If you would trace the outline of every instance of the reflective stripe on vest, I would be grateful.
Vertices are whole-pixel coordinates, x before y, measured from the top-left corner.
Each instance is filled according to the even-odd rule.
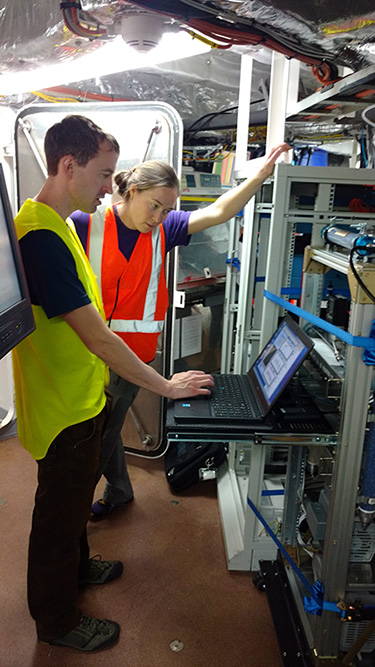
[[[101,293],[102,293],[101,277],[101,263],[104,232],[105,206],[101,204],[91,216],[91,225],[88,242],[89,244],[88,248],[89,248],[88,256],[90,264],[96,276],[98,285]]]

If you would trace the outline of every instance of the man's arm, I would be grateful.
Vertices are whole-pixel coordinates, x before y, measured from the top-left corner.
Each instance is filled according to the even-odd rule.
[[[63,315],[63,319],[70,325],[90,351],[104,361],[112,370],[125,379],[139,386],[166,397],[174,399],[197,395],[210,393],[209,387],[213,385],[212,377],[202,371],[189,371],[176,374],[169,380],[163,377],[150,366],[142,362],[132,350],[114,333],[109,329],[93,305],[89,304]]]
[[[227,221],[233,217],[246,205],[249,200],[257,191],[268,176],[272,173],[276,160],[283,152],[287,152],[291,147],[287,143],[283,143],[270,150],[265,157],[263,165],[255,175],[247,179],[238,186],[226,192],[218,198],[215,202],[204,208],[194,210],[190,216],[188,226],[188,233],[192,234],[220,224]]]

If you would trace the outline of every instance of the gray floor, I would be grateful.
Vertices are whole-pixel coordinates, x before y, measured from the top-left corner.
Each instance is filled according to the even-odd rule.
[[[0,441],[0,519],[1,542],[0,559],[1,582],[0,665],[4,667],[94,667],[108,665],[118,667],[283,667],[265,595],[253,587],[251,573],[229,572],[226,565],[214,480],[199,484],[178,496],[172,494],[165,479],[163,461],[128,457],[129,469],[135,491],[135,501],[105,521],[89,525],[89,536],[92,556],[98,553],[105,558],[123,559],[125,569],[121,579],[106,586],[92,588],[82,593],[81,606],[86,613],[115,620],[122,626],[119,643],[108,651],[87,655],[71,650],[37,644],[33,622],[29,615],[26,600],[26,569],[27,545],[36,481],[36,464],[15,437]],[[184,648],[177,652],[172,650],[173,642]],[[95,496],[100,495],[101,483]]]

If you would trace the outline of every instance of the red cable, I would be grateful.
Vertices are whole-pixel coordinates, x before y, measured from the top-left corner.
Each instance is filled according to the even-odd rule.
[[[200,19],[191,19],[188,24],[194,29],[210,37],[215,40],[218,40],[232,44],[246,44],[255,45],[262,44],[266,47],[278,52],[287,57],[291,58],[295,57],[309,65],[316,66],[321,63],[317,59],[302,55],[284,46],[275,40],[264,36],[249,32],[238,31],[228,28],[219,29],[205,21]]]
[[[103,101],[110,101],[114,102],[129,101],[129,99],[127,98],[114,97],[113,95],[107,95],[96,93],[92,93],[71,88],[63,86],[59,86],[55,87],[49,87],[44,91],[58,94],[60,93],[66,95],[79,97],[87,99],[93,99]]]
[[[81,24],[79,15],[79,11],[76,7],[72,5],[71,7],[62,9],[63,16],[65,25],[70,31],[80,36],[86,37],[100,37],[106,34],[106,29],[104,28],[99,32],[94,29],[86,28]],[[71,21],[68,20],[68,16],[70,17]]]
[[[375,208],[370,205],[367,204],[360,199],[358,198],[353,198],[349,203],[349,210],[350,210],[354,212],[364,212],[366,213],[375,212]]]

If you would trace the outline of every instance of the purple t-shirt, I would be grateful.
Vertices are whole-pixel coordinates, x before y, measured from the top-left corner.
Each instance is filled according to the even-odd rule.
[[[167,253],[175,247],[181,245],[188,245],[190,241],[190,237],[188,234],[188,223],[191,212],[173,210],[168,215],[163,224],[165,235]],[[116,221],[119,245],[120,250],[128,261],[130,258],[140,234],[137,230],[131,230],[125,226],[117,215],[117,207],[114,206],[115,217]],[[76,210],[70,217],[73,221],[75,225],[77,233],[85,250],[87,249],[87,240],[90,215]]]

